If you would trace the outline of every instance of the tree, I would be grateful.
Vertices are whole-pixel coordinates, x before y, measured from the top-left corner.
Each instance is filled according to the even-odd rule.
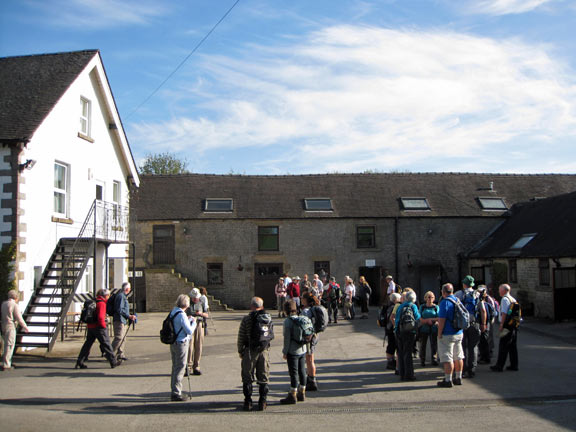
[[[183,174],[190,172],[187,170],[188,162],[187,158],[179,158],[175,155],[168,152],[153,154],[148,154],[143,164],[139,167],[141,174],[158,175]]]

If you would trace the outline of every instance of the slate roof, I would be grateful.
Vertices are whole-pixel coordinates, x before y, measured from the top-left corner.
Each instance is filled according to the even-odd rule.
[[[98,54],[99,50],[86,50],[73,52],[0,58],[0,142],[4,143],[27,142],[71,84],[94,56]]]
[[[576,257],[576,192],[565,194],[537,201],[517,204],[510,211],[511,217],[468,254],[472,258],[521,257]],[[520,250],[511,250],[511,248],[518,239],[525,234],[535,234],[537,235]]]
[[[510,208],[514,204],[538,197],[547,197],[569,192],[576,191],[576,175],[523,175],[444,173],[402,174],[341,174],[273,176],[219,175],[191,174],[166,176],[142,176],[140,191],[131,204],[138,220],[172,220],[230,218],[265,219],[330,218],[435,217],[501,217],[504,211],[483,211],[477,201],[477,197],[502,197]],[[203,203],[206,198],[232,198],[234,202],[234,211],[230,213],[207,213],[203,211]],[[402,211],[399,201],[399,197],[423,197],[428,199],[431,211]],[[304,210],[304,198],[331,198],[333,212],[308,212]],[[489,191],[490,182],[493,182],[493,191]]]

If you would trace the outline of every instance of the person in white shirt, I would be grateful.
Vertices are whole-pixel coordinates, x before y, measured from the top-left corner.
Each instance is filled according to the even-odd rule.
[[[355,316],[354,299],[356,293],[356,289],[352,279],[348,276],[345,276],[346,285],[345,288],[345,315],[347,320],[353,320]]]
[[[19,299],[18,294],[16,290],[10,290],[8,293],[8,300],[2,303],[1,310],[1,325],[3,341],[4,345],[2,359],[2,370],[7,371],[14,368],[11,362],[16,340],[16,333],[17,325],[19,324],[24,332],[28,333],[28,328],[21,314],[17,303]]]
[[[172,362],[171,385],[171,401],[183,401],[187,399],[182,396],[182,379],[184,375],[186,367],[186,362],[191,335],[193,334],[196,328],[195,317],[187,317],[185,312],[190,306],[190,299],[185,293],[178,296],[175,306],[170,313],[170,317],[173,319],[174,331],[176,335],[176,341],[170,347]]]
[[[320,298],[321,298],[324,290],[323,286],[325,285],[323,283],[320,279],[318,274],[314,274],[313,285],[315,283],[318,293],[317,297]]]
[[[499,349],[497,363],[493,366],[491,366],[491,370],[495,372],[502,372],[504,369],[508,355],[510,359],[510,366],[506,367],[506,370],[513,371],[518,371],[518,361],[517,338],[517,328],[506,325],[507,316],[510,308],[513,303],[517,303],[516,299],[510,295],[511,287],[507,284],[503,284],[499,286],[499,292],[501,297],[500,308],[499,325],[500,334]]]
[[[389,276],[386,276],[385,280],[388,286],[387,287],[385,302],[387,304],[389,303],[390,295],[390,294],[394,293],[398,293],[399,291],[396,284],[393,279],[392,275],[387,275]]]

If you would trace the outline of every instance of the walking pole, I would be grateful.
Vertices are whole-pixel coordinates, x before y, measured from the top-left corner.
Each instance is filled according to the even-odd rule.
[[[188,373],[186,374],[187,376],[189,387],[189,398],[192,399],[191,385],[190,376],[190,372],[188,370],[188,366],[186,366],[187,370]]]

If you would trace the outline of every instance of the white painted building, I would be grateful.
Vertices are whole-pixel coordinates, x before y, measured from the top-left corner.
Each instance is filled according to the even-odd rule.
[[[77,275],[79,280],[75,293],[91,292],[100,287],[119,288],[128,275],[128,204],[131,188],[138,187],[139,177],[98,50],[66,53],[0,58],[0,244],[5,245],[13,241],[17,244],[15,276],[23,310],[33,299],[36,303],[51,302],[51,312],[59,309],[46,293],[62,293],[62,301],[66,302],[66,295],[55,288],[35,298],[41,285],[48,287],[50,280],[60,283],[58,271],[51,273],[48,264],[56,269],[66,265],[66,257],[54,255],[56,246],[64,247],[63,239],[70,239],[66,247],[71,250],[77,237],[95,239],[85,264],[78,261],[77,268],[84,267]],[[81,305],[70,302],[71,311]],[[43,318],[54,323],[57,319],[48,317]],[[46,308],[36,307],[36,311],[45,312]]]

